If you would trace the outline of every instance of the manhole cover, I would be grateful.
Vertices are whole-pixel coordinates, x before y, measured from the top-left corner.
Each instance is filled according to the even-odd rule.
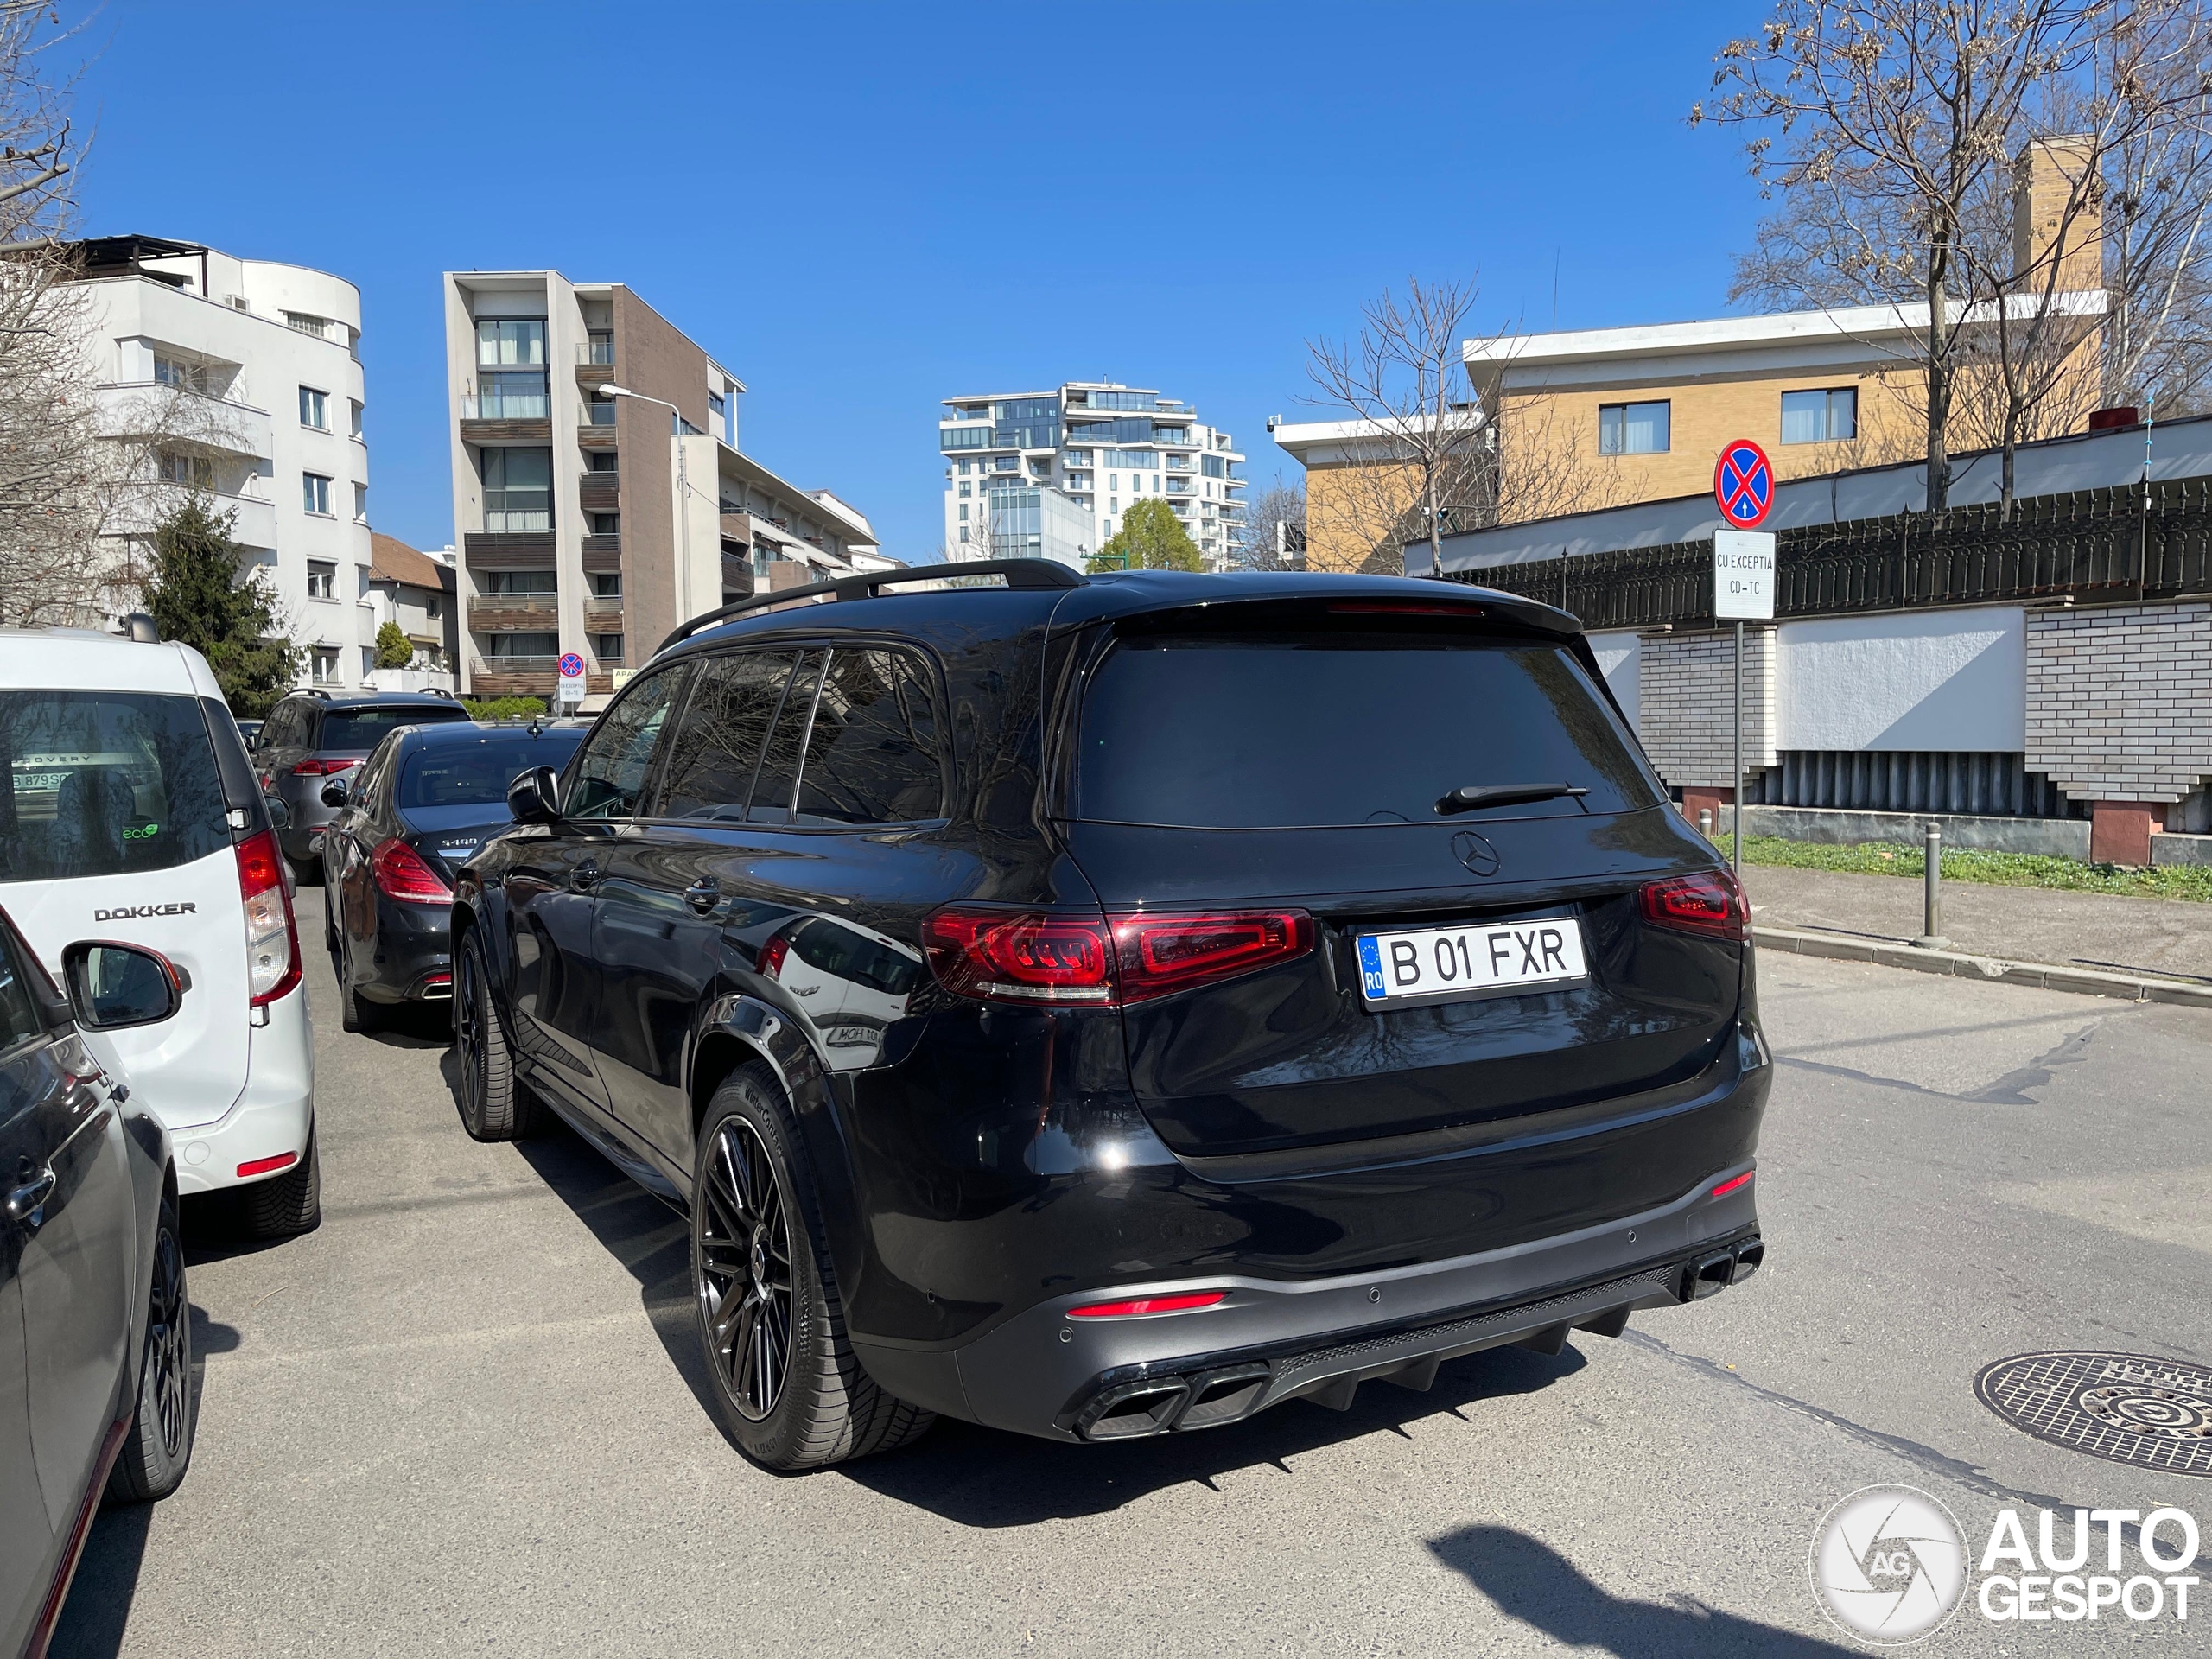
[[[2178,1474],[2212,1477],[2212,1368],[2148,1356],[2062,1351],[2017,1356],[1986,1365],[1975,1379],[1975,1393],[1985,1405],[2017,1428],[2042,1440],[2115,1462]]]

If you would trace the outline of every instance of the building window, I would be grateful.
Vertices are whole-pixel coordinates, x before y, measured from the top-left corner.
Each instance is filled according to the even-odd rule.
[[[162,480],[196,490],[212,491],[213,487],[213,470],[211,458],[165,451],[156,456],[156,474]]]
[[[620,666],[623,664],[624,637],[620,632],[594,633],[588,636],[592,652],[602,666]]]
[[[485,658],[493,662],[519,659],[551,664],[560,653],[559,636],[554,632],[503,632],[482,635]]]
[[[480,573],[479,592],[497,595],[534,594],[552,595],[557,593],[556,574],[551,569],[529,569],[525,570],[494,570]]]
[[[375,649],[369,647],[361,647],[361,680],[365,684],[373,683],[372,676],[377,667]]]
[[[483,451],[483,474],[485,487],[485,530],[491,533],[543,532],[550,529],[551,451],[548,448],[490,448]]]
[[[328,428],[327,397],[323,391],[302,385],[298,388],[298,405],[300,423],[304,427],[327,431]]]
[[[619,472],[619,455],[617,452],[606,450],[594,450],[588,453],[588,471],[594,474],[612,474]]]
[[[442,595],[435,594],[427,594],[423,601],[423,609],[426,621],[436,622],[442,620]]]
[[[958,509],[958,519],[964,524],[969,518],[969,506],[965,504],[961,504]]]
[[[622,594],[622,578],[620,573],[589,573],[588,577],[591,597],[601,599],[620,599]]]
[[[358,521],[366,522],[368,490],[366,486],[356,483],[353,486],[353,517]]]
[[[963,524],[958,527],[958,541],[964,545],[969,539],[969,527]]]
[[[1784,445],[1850,440],[1856,437],[1856,388],[1847,387],[1781,393],[1781,441]]]
[[[586,361],[592,365],[612,366],[614,362],[614,344],[612,331],[589,331],[586,351]]]
[[[1665,400],[1643,403],[1599,405],[1599,454],[1608,455],[1666,453],[1669,448],[1670,404]]]
[[[330,493],[331,478],[305,472],[302,475],[302,491],[303,510],[309,513],[324,516],[331,515]]]
[[[710,416],[719,418],[726,415],[726,404],[723,397],[719,393],[709,391],[707,399],[708,406]]]
[[[484,419],[546,419],[550,412],[547,377],[543,372],[480,372],[476,416]]]
[[[477,323],[478,365],[484,367],[521,366],[543,367],[546,362],[544,348],[545,319],[518,318],[480,321]]]
[[[316,645],[311,648],[311,672],[313,683],[321,686],[334,685],[339,682],[339,652],[336,647]]]
[[[973,461],[967,460],[963,460],[960,464],[959,470],[962,476],[966,477],[970,475],[973,467]]]
[[[958,486],[958,494],[960,498],[964,499],[969,499],[972,496],[972,485],[967,482],[962,482]]]
[[[332,600],[335,598],[335,565],[328,563],[309,562],[307,568],[307,594],[310,599]]]
[[[318,315],[286,310],[283,314],[287,326],[294,330],[321,339],[327,339],[331,321]]]
[[[175,390],[212,395],[210,372],[203,367],[174,358],[156,354],[154,365],[156,383]]]
[[[349,399],[350,411],[350,435],[358,438],[364,436],[364,404],[359,399]]]
[[[589,534],[595,536],[620,536],[620,513],[594,512],[589,515]]]

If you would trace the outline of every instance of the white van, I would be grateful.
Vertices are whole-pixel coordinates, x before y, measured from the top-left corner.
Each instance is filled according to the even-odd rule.
[[[312,1035],[290,891],[270,812],[214,675],[200,654],[181,645],[140,643],[90,631],[0,629],[0,900],[59,983],[64,946],[90,938],[157,950],[180,970],[187,988],[174,1019],[111,1034],[117,1056],[170,1132],[181,1193],[238,1187],[238,1219],[247,1232],[272,1236],[311,1230],[320,1221],[320,1176],[314,1132]]]

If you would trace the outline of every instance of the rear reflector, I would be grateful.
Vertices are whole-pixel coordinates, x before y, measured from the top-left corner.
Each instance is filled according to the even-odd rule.
[[[1091,1305],[1069,1310],[1066,1317],[1072,1319],[1117,1319],[1187,1311],[1216,1306],[1227,1299],[1226,1290],[1179,1294]]]
[[[1754,1172],[1747,1172],[1713,1188],[1709,1196],[1718,1198],[1740,1188],[1752,1180]]]
[[[270,1173],[288,1167],[297,1161],[298,1154],[291,1151],[239,1164],[236,1169],[238,1179],[245,1179]]]
[[[1135,1003],[1303,957],[1315,948],[1313,918],[1302,910],[1093,914],[991,910],[951,906],[933,914],[924,923],[924,941],[933,974],[949,992],[987,1000],[1115,1007]]]
[[[1639,898],[1643,921],[1655,926],[1739,943],[1749,938],[1748,907],[1741,888],[1732,873],[1724,868],[1680,876],[1647,885],[1640,890]]]

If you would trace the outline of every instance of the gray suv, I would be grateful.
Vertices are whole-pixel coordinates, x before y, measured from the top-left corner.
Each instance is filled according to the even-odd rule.
[[[289,825],[280,833],[283,851],[304,874],[318,871],[327,825],[338,809],[323,804],[321,790],[327,777],[358,767],[385,735],[402,726],[468,720],[467,709],[453,696],[438,693],[366,693],[350,696],[296,691],[277,703],[258,733],[252,756],[264,790],[282,798],[289,810]]]

